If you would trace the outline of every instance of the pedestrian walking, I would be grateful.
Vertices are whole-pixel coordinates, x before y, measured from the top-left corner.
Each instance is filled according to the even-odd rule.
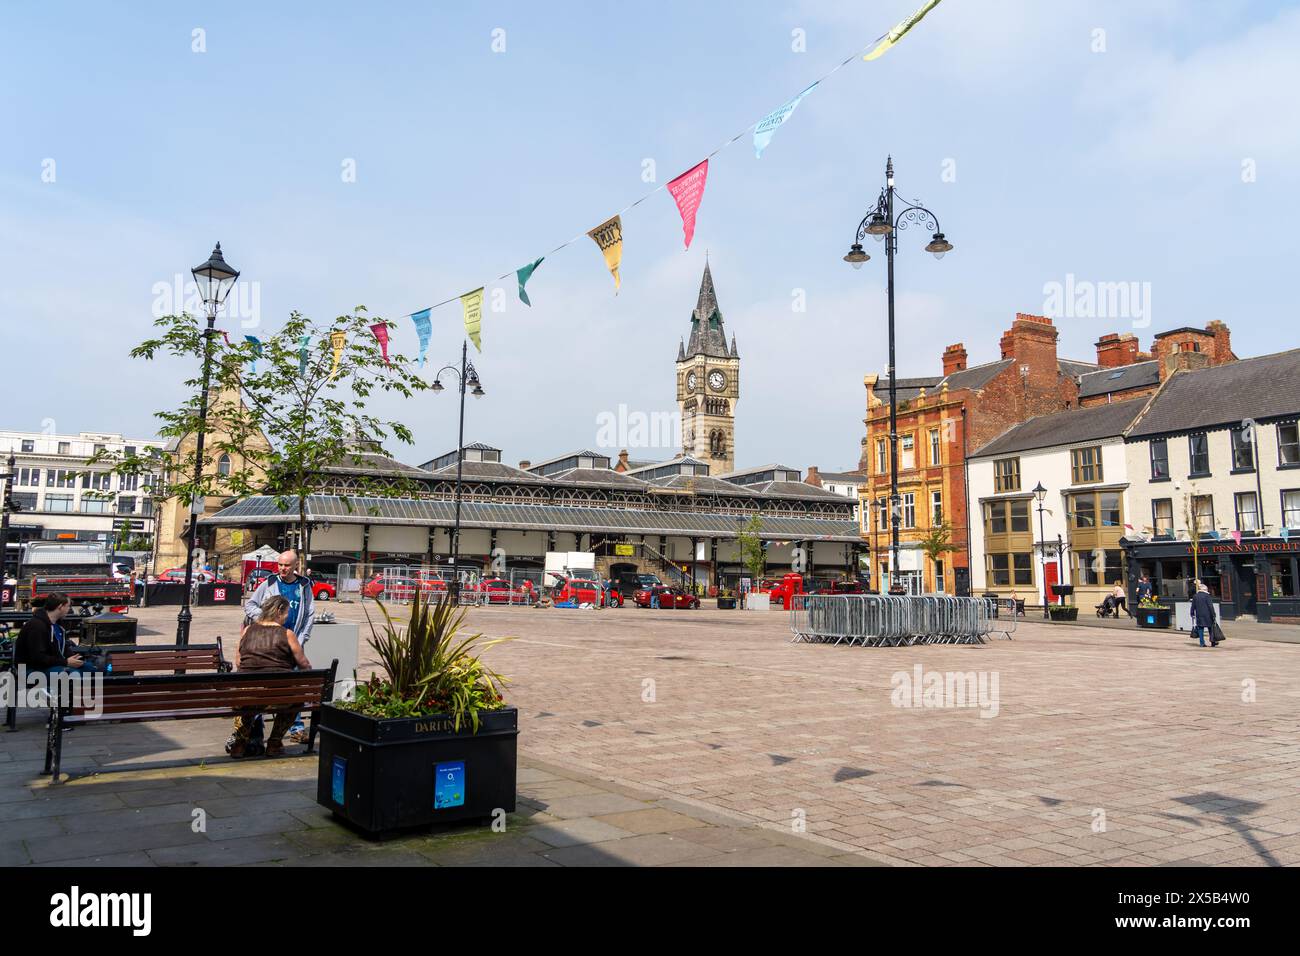
[[[1192,611],[1194,626],[1193,633],[1197,636],[1200,646],[1205,647],[1205,637],[1209,635],[1211,647],[1216,647],[1224,637],[1216,617],[1213,600],[1206,585],[1198,581],[1197,590],[1192,599]]]

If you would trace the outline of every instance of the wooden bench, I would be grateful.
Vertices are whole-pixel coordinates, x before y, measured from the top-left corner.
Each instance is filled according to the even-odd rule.
[[[216,644],[182,645],[103,645],[98,648],[112,667],[111,676],[128,676],[145,672],[181,672],[208,671],[222,673],[231,671],[233,666],[224,656],[222,643],[219,637]]]
[[[52,708],[48,725],[44,773],[52,774],[52,783],[59,783],[63,728],[98,723],[123,723],[175,719],[234,718],[283,708],[311,712],[307,752],[313,753],[321,705],[331,699],[338,662],[336,658],[328,669],[131,676],[106,675],[103,679],[99,713],[89,712],[81,707]]]
[[[219,636],[216,643],[184,646],[174,645],[105,645],[86,649],[95,651],[106,661],[112,663],[112,676],[124,675],[128,676],[143,672],[229,672],[233,665],[224,658],[222,643]],[[16,706],[6,707],[6,725],[9,732],[16,730]],[[16,673],[16,666],[10,661],[10,667]]]

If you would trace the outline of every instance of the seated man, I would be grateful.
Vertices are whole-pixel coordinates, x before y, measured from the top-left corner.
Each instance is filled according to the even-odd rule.
[[[290,671],[297,667],[305,670],[311,667],[293,631],[285,625],[290,609],[289,601],[279,595],[273,595],[262,601],[258,619],[244,628],[235,658],[235,670],[247,672],[268,671]],[[283,755],[283,736],[296,715],[296,708],[277,708],[265,749],[266,756]],[[257,714],[247,714],[236,718],[233,739],[229,747],[230,756],[235,759],[244,758]]]
[[[61,621],[71,609],[70,598],[65,594],[55,592],[48,595],[34,612],[32,618],[25,623],[17,639],[15,649],[15,663],[25,665],[29,669],[48,673],[71,672],[91,673],[97,670],[76,645],[67,639]]]

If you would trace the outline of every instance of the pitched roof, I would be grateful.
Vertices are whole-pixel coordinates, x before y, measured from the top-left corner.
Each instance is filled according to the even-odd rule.
[[[538,483],[546,481],[542,477],[499,462],[489,462],[467,460],[462,462],[462,474],[465,479],[512,481]],[[439,478],[455,478],[457,468],[456,461],[430,473]]]
[[[1150,403],[1147,410],[1128,434],[1130,438],[1238,424],[1246,420],[1266,420],[1300,415],[1300,349],[1235,361],[1202,369],[1179,372],[1169,378]]]
[[[1152,360],[1113,368],[1103,368],[1080,375],[1080,398],[1085,398],[1132,389],[1149,387],[1159,385],[1159,362]]]
[[[1109,403],[1088,408],[1077,408],[1035,417],[1012,427],[977,450],[970,458],[983,458],[1108,438],[1119,438],[1145,406],[1146,402],[1140,399]]]
[[[1072,378],[1098,370],[1097,363],[1086,362],[1068,359],[1058,359],[1058,367],[1062,373]]]
[[[728,349],[726,334],[722,315],[719,309],[710,268],[706,261],[696,307],[691,315],[691,331],[685,352],[686,358],[702,354],[707,356],[725,358],[732,354]]]

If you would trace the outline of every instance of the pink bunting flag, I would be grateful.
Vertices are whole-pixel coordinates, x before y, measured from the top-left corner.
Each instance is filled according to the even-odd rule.
[[[1239,530],[1235,530],[1231,532],[1233,540],[1235,544],[1240,545],[1242,536],[1241,532]]]
[[[695,231],[696,214],[701,203],[708,172],[708,160],[706,159],[667,184],[667,188],[673,197],[682,217],[685,245],[688,250]]]
[[[389,335],[387,325],[381,322],[370,326],[370,329],[381,346],[384,361],[386,365],[389,364],[388,349]]]

